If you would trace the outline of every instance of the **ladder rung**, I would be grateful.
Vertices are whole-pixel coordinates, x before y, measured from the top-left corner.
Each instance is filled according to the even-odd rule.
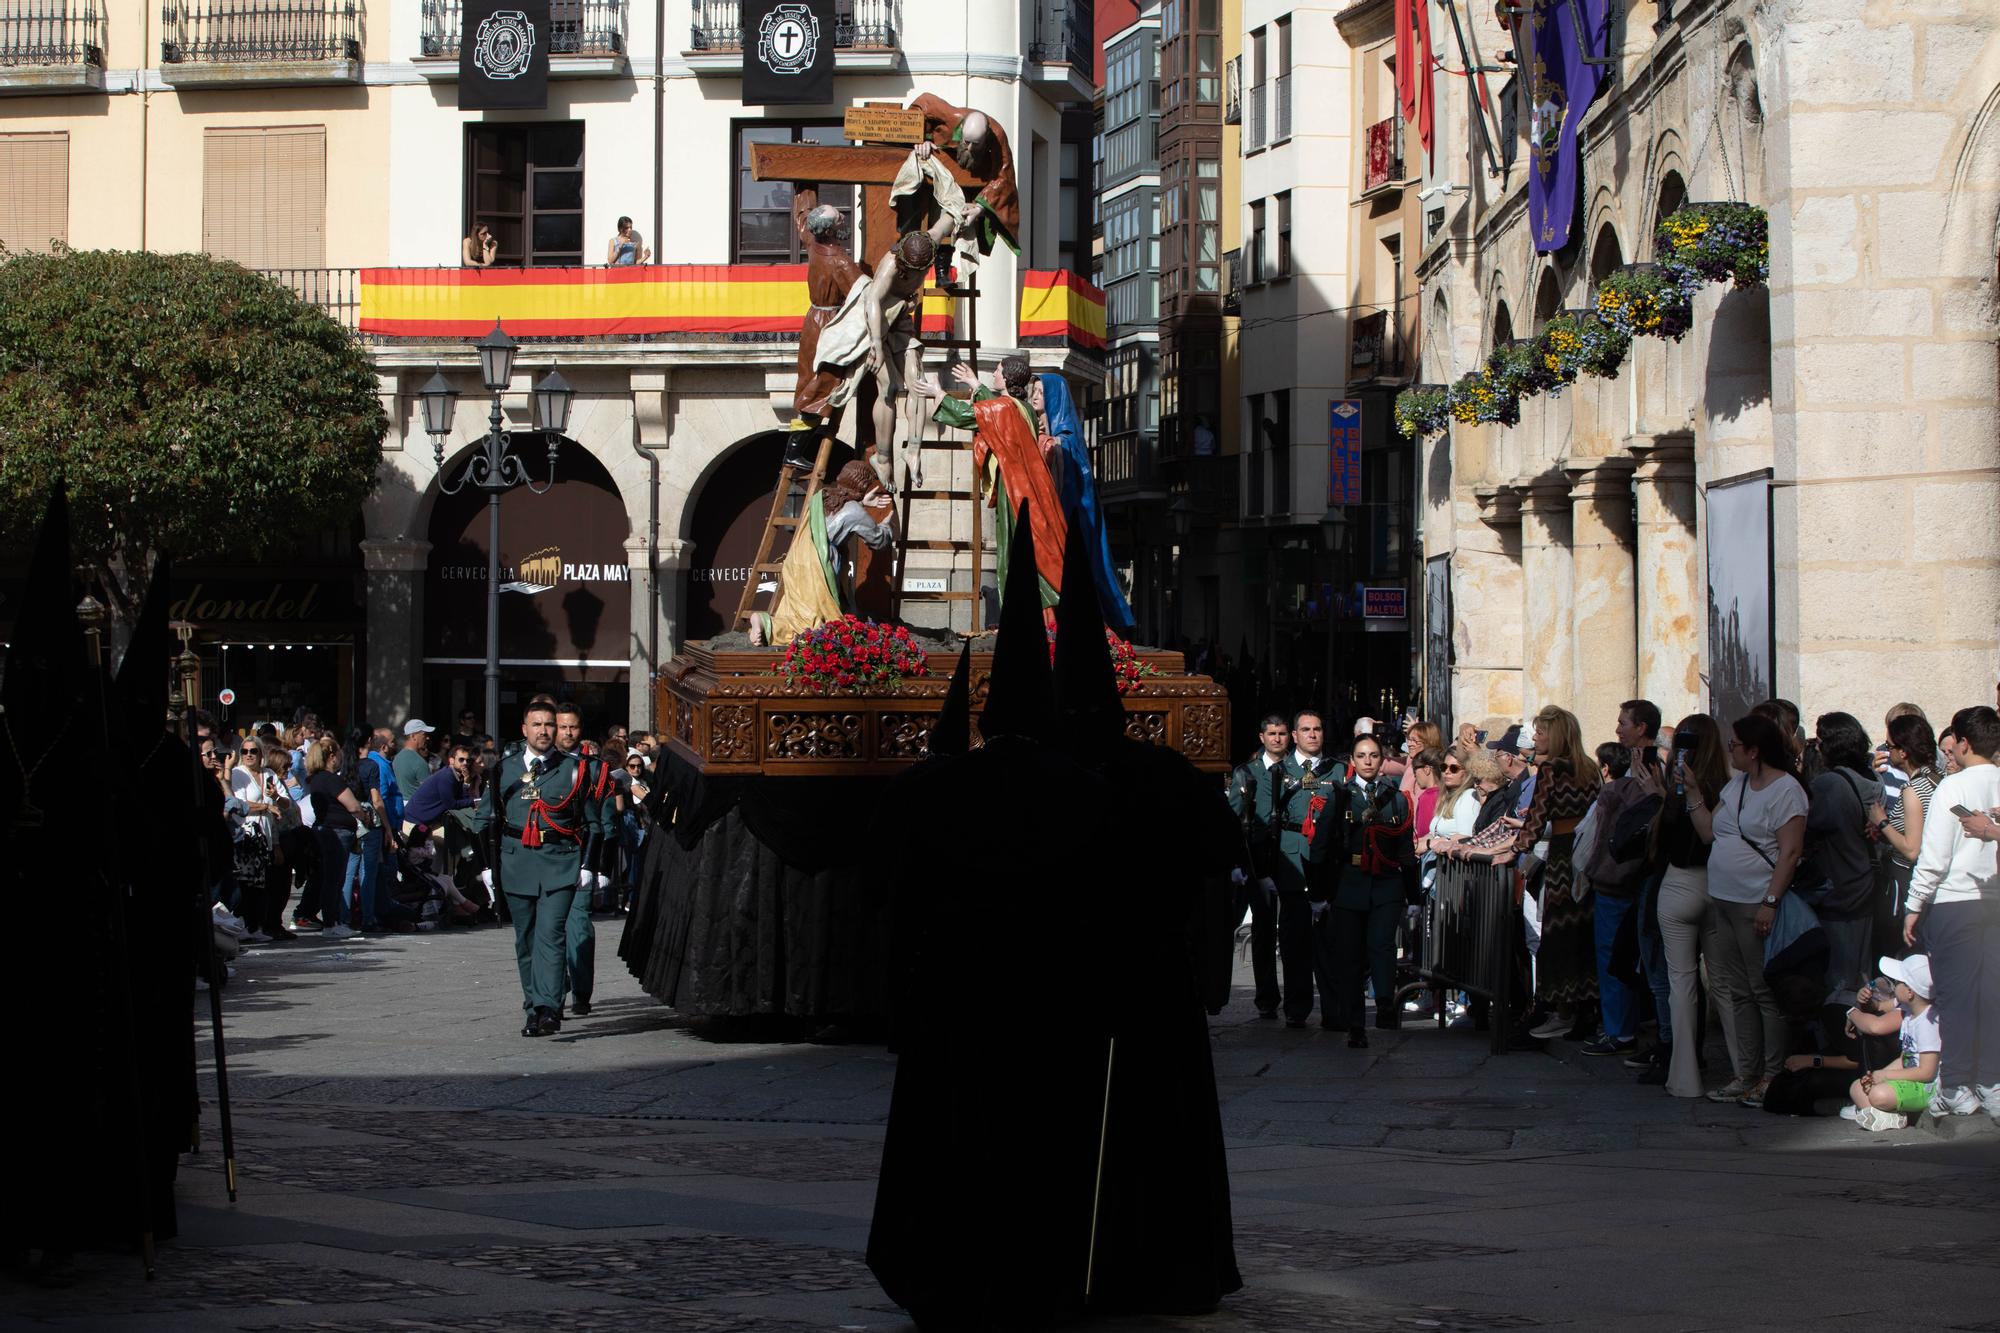
[[[753,574],[775,573],[783,571],[783,561],[768,561],[754,564],[751,568]]]
[[[801,520],[796,516],[779,515],[774,517],[770,521],[771,525],[775,527],[796,528]]]
[[[972,350],[976,352],[980,345],[977,339],[919,337],[919,341],[928,349]]]
[[[934,602],[975,601],[979,595],[971,591],[962,590],[940,592],[906,591],[901,594],[901,600],[907,602]]]
[[[937,439],[917,441],[918,445],[921,449],[952,450],[969,449],[974,442],[970,440],[956,440]]]
[[[899,498],[930,501],[969,500],[975,498],[971,492],[963,490],[939,489],[917,489],[901,491]]]
[[[903,543],[904,549],[912,551],[957,552],[973,550],[971,541],[954,539],[910,539]]]

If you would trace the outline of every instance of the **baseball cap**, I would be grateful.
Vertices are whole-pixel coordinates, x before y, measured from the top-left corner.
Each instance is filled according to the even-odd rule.
[[[1933,985],[1930,962],[1927,955],[1915,954],[1900,960],[1885,956],[1878,961],[1878,968],[1882,975],[1907,986],[1918,996],[1925,999],[1932,999]]]
[[[412,719],[404,724],[403,735],[407,737],[422,733],[429,733],[437,730],[426,722],[420,719]]]
[[[1523,753],[1520,741],[1521,729],[1519,725],[1512,725],[1497,739],[1488,743],[1487,749],[1497,752],[1516,755]]]

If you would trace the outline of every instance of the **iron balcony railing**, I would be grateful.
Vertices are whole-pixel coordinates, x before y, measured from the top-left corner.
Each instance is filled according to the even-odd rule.
[[[1240,124],[1242,117],[1243,84],[1242,77],[1242,55],[1229,58],[1225,67],[1224,104],[1224,124]]]
[[[1266,145],[1266,112],[1268,104],[1265,84],[1257,83],[1249,86],[1243,114],[1242,146],[1245,151],[1261,149]]]
[[[1292,131],[1291,75],[1278,75],[1274,81],[1273,93],[1275,129],[1272,138],[1273,143],[1289,139]]]
[[[305,301],[318,307],[351,333],[358,331],[360,304],[360,268],[305,268],[301,269],[256,269],[260,275],[292,289]]]
[[[1366,133],[1366,161],[1364,188],[1370,191],[1403,179],[1403,123],[1400,117],[1393,115],[1368,126]]]
[[[588,56],[613,56],[627,53],[628,7],[626,0],[551,0],[549,51],[550,55]],[[459,55],[462,27],[462,0],[422,0],[421,55],[426,58],[454,59]]]
[[[167,63],[225,63],[340,60],[359,60],[364,37],[364,12],[359,0],[165,0],[160,58]]]
[[[1043,63],[1066,63],[1076,69],[1089,70],[1092,64],[1093,23],[1094,7],[1092,0],[1038,0],[1034,37],[1030,58]]]
[[[835,49],[896,49],[900,46],[902,0],[835,0],[836,22],[834,41]],[[739,0],[694,0],[691,49],[697,51],[741,51],[744,38]]]
[[[0,67],[104,65],[104,14],[99,0],[0,0]]]

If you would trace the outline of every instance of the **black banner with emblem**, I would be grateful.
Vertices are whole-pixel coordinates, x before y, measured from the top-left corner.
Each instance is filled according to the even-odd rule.
[[[508,109],[542,110],[547,104],[551,30],[549,0],[463,0],[459,55],[459,106],[465,110]]]
[[[743,72],[742,102],[747,105],[804,104],[824,105],[833,102],[836,16],[834,0],[745,0],[741,7]]]

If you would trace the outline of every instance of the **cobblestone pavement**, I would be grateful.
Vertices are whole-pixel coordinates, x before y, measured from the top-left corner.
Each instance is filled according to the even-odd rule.
[[[213,1106],[180,1181],[182,1239],[164,1248],[151,1284],[128,1255],[87,1254],[66,1291],[0,1285],[0,1328],[351,1333],[572,1333],[609,1328],[719,1333],[908,1329],[861,1262],[895,1061],[878,1044],[819,1044],[788,1023],[691,1024],[645,996],[610,955],[619,922],[601,919],[597,1011],[549,1040],[521,1040],[510,936],[503,931],[279,945],[246,953],[227,1003],[242,1198],[225,1201]],[[2000,1135],[1980,1116],[1888,1135],[1669,1097],[1570,1045],[1492,1058],[1481,1035],[1412,1025],[1352,1052],[1341,1035],[1256,1020],[1243,992],[1213,1024],[1245,1289],[1207,1319],[1111,1320],[1099,1327],[1228,1333],[1538,1328],[1857,1329],[1913,1318],[1944,1329],[1994,1329],[2000,1230]],[[1060,1012],[1038,1015],[1024,997],[1023,1022],[1059,1023]]]

